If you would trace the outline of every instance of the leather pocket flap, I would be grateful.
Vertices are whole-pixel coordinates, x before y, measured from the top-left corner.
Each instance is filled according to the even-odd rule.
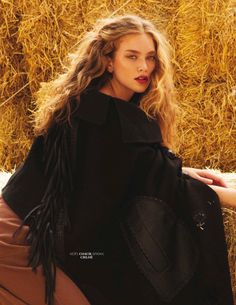
[[[142,196],[136,196],[128,202],[122,214],[120,222],[120,226],[130,251],[136,263],[142,272],[150,282],[163,300],[168,302],[171,301],[193,276],[198,260],[198,250],[188,228],[174,213],[167,203],[156,197]]]

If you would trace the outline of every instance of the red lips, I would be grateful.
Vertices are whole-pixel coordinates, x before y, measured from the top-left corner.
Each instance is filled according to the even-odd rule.
[[[146,75],[141,75],[137,77],[136,76],[135,80],[143,80],[147,81],[149,77]]]

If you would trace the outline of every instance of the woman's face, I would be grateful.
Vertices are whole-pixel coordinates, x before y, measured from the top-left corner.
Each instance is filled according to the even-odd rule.
[[[113,58],[109,58],[107,69],[114,75],[110,81],[110,85],[112,89],[116,96],[127,101],[130,99],[135,92],[140,93],[144,92],[149,85],[151,79],[151,75],[156,65],[157,61],[155,46],[151,35],[147,34],[129,34],[122,37],[118,42],[118,47],[114,53]],[[136,78],[140,77],[140,79]]]

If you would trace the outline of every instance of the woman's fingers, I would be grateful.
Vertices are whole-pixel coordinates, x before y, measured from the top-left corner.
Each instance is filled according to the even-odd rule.
[[[214,185],[222,187],[227,187],[227,185],[223,178],[222,178],[209,170],[194,168],[187,167],[183,167],[182,169],[185,174],[189,175],[194,178],[203,182],[204,183],[211,185]]]
[[[223,187],[227,187],[226,183],[225,183],[224,179],[223,179],[217,175],[208,170],[201,170],[201,172],[200,176],[206,178],[211,179],[212,183],[208,183],[211,184]]]
[[[211,179],[205,178],[198,175],[196,178],[197,179],[202,182],[206,184],[212,185],[213,184],[213,180]]]

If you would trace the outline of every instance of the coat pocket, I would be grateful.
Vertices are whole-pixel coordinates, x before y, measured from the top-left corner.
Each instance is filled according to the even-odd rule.
[[[144,196],[136,196],[127,202],[120,219],[120,225],[124,239],[134,260],[141,271],[149,281],[163,301],[170,302],[187,283],[193,277],[198,260],[199,253],[194,241],[188,229],[182,221],[178,219],[167,203],[156,197]]]

